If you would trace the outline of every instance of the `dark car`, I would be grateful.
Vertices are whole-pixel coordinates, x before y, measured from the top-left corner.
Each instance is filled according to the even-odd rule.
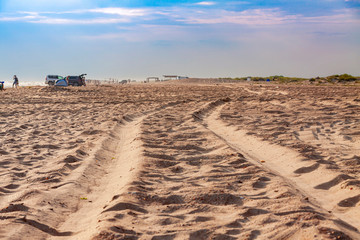
[[[82,74],[78,76],[68,76],[67,75],[66,80],[69,86],[86,86],[85,79],[85,75],[87,74]]]

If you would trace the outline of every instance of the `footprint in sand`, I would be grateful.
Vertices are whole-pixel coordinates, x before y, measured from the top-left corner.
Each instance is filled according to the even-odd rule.
[[[311,166],[298,168],[298,169],[294,171],[294,173],[299,174],[309,173],[316,170],[321,165],[318,163],[316,163],[312,165]]]
[[[360,195],[359,195],[349,198],[343,200],[338,203],[338,206],[343,207],[356,207],[360,201]]]
[[[328,190],[333,187],[339,184],[344,181],[349,179],[353,179],[354,178],[350,176],[345,174],[340,174],[333,179],[329,181],[318,185],[313,188],[317,189]]]
[[[20,186],[21,185],[14,184],[10,184],[4,187],[4,188],[13,190],[19,188]]]
[[[68,163],[75,163],[80,161],[82,160],[72,155],[68,155],[63,161],[63,162]]]
[[[26,177],[27,173],[26,171],[22,172],[17,172],[13,173],[13,175],[19,178],[21,178]]]

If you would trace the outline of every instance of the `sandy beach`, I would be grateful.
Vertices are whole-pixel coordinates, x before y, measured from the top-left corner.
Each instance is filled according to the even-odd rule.
[[[91,239],[95,240],[116,239],[152,239],[156,240],[193,239],[360,239],[360,86],[295,84],[281,85],[269,83],[252,84],[221,80],[190,80],[159,83],[114,85],[60,88],[52,87],[23,87],[0,91],[0,239]]]

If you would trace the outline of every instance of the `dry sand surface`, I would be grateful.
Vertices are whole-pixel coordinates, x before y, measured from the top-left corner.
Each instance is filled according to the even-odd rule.
[[[178,82],[113,86],[92,86],[76,88],[31,87],[5,90],[0,93],[0,239],[162,239],[360,239],[360,86],[325,86],[228,83],[200,80]]]

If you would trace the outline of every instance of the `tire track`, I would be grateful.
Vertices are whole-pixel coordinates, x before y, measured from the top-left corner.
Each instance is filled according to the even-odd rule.
[[[293,237],[306,238],[323,235],[325,239],[351,239],[331,221],[331,215],[309,202],[281,178],[263,168],[260,164],[254,164],[239,152],[217,137],[199,122],[204,114],[203,108],[204,102],[185,102],[156,112],[143,119],[140,139],[143,143],[143,161],[136,177],[121,193],[114,196],[99,216],[99,233],[92,239],[256,239],[287,239]],[[211,108],[222,104],[229,99],[224,99],[209,104]]]
[[[89,239],[100,231],[101,227],[101,222],[99,219],[102,214],[115,209],[113,208],[107,209],[110,202],[115,200],[124,193],[126,187],[136,175],[139,170],[143,158],[142,153],[142,143],[140,139],[141,127],[144,120],[155,112],[178,105],[185,101],[173,101],[165,104],[153,110],[146,111],[137,114],[125,115],[119,120],[117,126],[112,130],[107,139],[103,142],[101,147],[94,155],[94,160],[87,165],[71,183],[76,183],[81,188],[76,190],[86,190],[77,195],[80,200],[75,210],[59,226],[59,231],[63,231],[78,239]],[[125,203],[123,208],[136,205]],[[58,235],[53,236],[51,239],[57,239]],[[65,183],[58,187],[60,187],[67,184]],[[136,210],[141,208],[133,207]],[[69,188],[65,191],[70,192]]]
[[[86,196],[86,201],[81,202],[77,209],[80,209],[73,214],[61,225],[60,229],[64,229],[64,231],[75,233],[72,236],[77,239],[89,239],[98,232],[99,222],[98,218],[104,210],[104,206],[107,206],[110,201],[123,192],[124,188],[133,177],[137,173],[133,170],[137,169],[141,161],[141,143],[139,139],[140,129],[141,123],[146,116],[145,115],[135,118],[131,117],[126,117],[127,120],[113,132],[113,138],[116,142],[111,149],[111,154],[103,157],[111,158],[111,163],[104,166],[105,176],[97,181],[96,186],[92,186],[92,190]]]
[[[358,219],[360,212],[356,205],[360,200],[358,191],[351,191],[337,188],[329,190],[331,188],[350,178],[349,176],[339,174],[317,164],[310,165],[303,161],[299,153],[287,148],[267,143],[252,136],[247,135],[245,131],[240,130],[235,126],[228,126],[219,119],[222,104],[210,104],[204,111],[200,111],[201,114],[205,113],[206,117],[202,116],[200,118],[205,126],[229,146],[243,154],[248,161],[281,177],[290,185],[296,189],[303,195],[317,205],[331,213],[341,220],[332,219],[334,223],[343,227],[349,232],[355,236],[359,237],[358,230],[360,226]],[[350,196],[344,200],[344,196]]]

